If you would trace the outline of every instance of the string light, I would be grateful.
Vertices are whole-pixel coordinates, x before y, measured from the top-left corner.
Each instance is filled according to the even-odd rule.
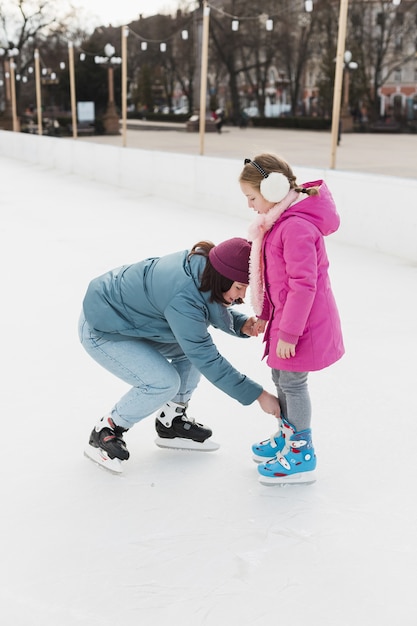
[[[239,31],[240,21],[250,21],[259,20],[264,23],[267,31],[272,31],[274,23],[273,18],[279,17],[280,12],[268,17],[263,13],[261,15],[253,16],[238,16],[225,12],[223,8],[216,7],[211,5],[207,2],[207,7],[212,9],[216,11],[224,17],[231,18],[231,27],[234,32]],[[313,11],[313,0],[304,0],[304,10],[308,13]],[[394,0],[397,2],[401,2],[401,0]]]
[[[185,41],[189,39],[189,30],[185,29],[183,24],[180,28],[175,31],[167,38],[160,40],[148,39],[137,33],[129,26],[125,27],[128,29],[129,33],[141,41],[140,47],[143,51],[147,50],[149,44],[155,44],[159,45],[160,50],[165,52],[167,48],[167,42],[173,40],[180,34],[181,38]],[[186,23],[191,23],[191,17],[190,20]]]
[[[259,19],[264,23],[267,31],[273,31],[274,27],[274,22],[273,18],[278,16],[274,15],[267,17],[264,13],[262,16],[240,17],[233,15],[227,15],[224,10],[217,7],[213,7],[206,1],[206,8],[211,8],[231,18],[231,23],[232,31],[237,32],[239,29],[240,21],[254,20]],[[105,46],[105,53],[107,58],[95,56],[96,63],[105,62],[114,64],[123,62],[120,57],[114,57],[115,49],[110,43]],[[167,44],[163,41],[147,40],[133,31],[129,26],[125,26],[127,30],[140,39],[140,49],[145,52],[148,47],[148,43],[158,43],[161,52],[166,52],[167,48]],[[48,75],[52,80],[56,80],[56,73],[48,69],[42,68],[42,76]],[[305,0],[304,5],[305,12],[313,12],[313,0]],[[183,28],[180,30],[182,40],[189,40],[189,31]],[[94,57],[94,53],[88,53],[81,51],[79,57],[80,61],[86,60],[86,54]],[[20,52],[16,49],[6,51],[9,57],[11,57]],[[401,0],[392,0],[393,6],[400,6]],[[168,41],[179,35],[178,29],[168,39]],[[66,64],[62,61],[59,65],[61,70],[65,70]],[[33,68],[28,68],[28,73],[33,72]],[[27,80],[24,76],[21,80],[25,81]],[[0,49],[0,54],[5,52]],[[16,79],[19,80],[19,74]]]

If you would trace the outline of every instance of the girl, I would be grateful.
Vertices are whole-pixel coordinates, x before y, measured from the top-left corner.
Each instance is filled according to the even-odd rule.
[[[336,231],[340,222],[333,199],[325,183],[321,180],[298,185],[291,167],[280,157],[270,154],[261,154],[253,160],[246,159],[239,180],[242,192],[248,198],[248,204],[258,215],[249,232],[252,248],[250,258],[250,285],[252,304],[258,319],[257,331],[265,333],[265,354],[276,387],[281,408],[278,431],[268,439],[253,446],[254,458],[261,463],[258,467],[261,483],[313,482],[316,458],[311,436],[311,404],[307,384],[308,372],[325,368],[342,357],[344,350],[340,321],[328,274],[328,261],[323,237]]]
[[[218,351],[208,331],[210,324],[237,337],[256,336],[255,319],[238,312],[230,305],[243,302],[248,284],[250,244],[245,239],[234,238],[216,245],[207,241],[198,242],[191,250],[184,250],[162,257],[151,258],[110,271],[91,281],[84,299],[79,326],[80,339],[87,352],[102,366],[132,387],[94,427],[85,453],[88,457],[114,472],[121,472],[121,462],[130,458],[122,435],[136,423],[158,409],[155,425],[158,436],[156,442],[159,446],[205,450],[216,450],[219,445],[209,441],[213,431],[187,417],[186,408],[202,374],[217,387],[246,406],[257,400],[264,411],[279,416],[278,399],[233,367]]]

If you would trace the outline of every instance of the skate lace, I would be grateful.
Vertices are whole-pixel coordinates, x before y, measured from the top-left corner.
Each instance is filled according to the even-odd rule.
[[[195,418],[192,418],[188,417],[185,413],[181,416],[181,420],[185,422],[192,423],[190,424],[194,424],[196,423]]]
[[[280,434],[280,430],[278,430],[270,436],[269,441],[270,445],[274,448],[277,447],[276,437],[277,438],[279,438]],[[269,440],[265,440],[265,444],[267,441]]]
[[[177,417],[180,417],[181,421],[200,427],[203,425],[198,422],[196,422],[195,418],[193,418],[189,417],[186,413],[187,407],[185,406],[181,409],[181,413],[177,408],[177,412],[180,413]]]
[[[102,440],[104,444],[116,438],[116,436],[114,430],[109,428],[103,428],[101,432],[101,440]]]
[[[104,442],[108,442],[114,439],[118,441],[123,444],[125,443],[123,439],[123,433],[127,431],[121,427],[116,426],[114,429],[106,428],[102,429],[102,441]]]

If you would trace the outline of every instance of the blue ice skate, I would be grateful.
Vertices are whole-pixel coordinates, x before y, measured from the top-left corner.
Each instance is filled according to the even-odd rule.
[[[267,439],[252,445],[253,459],[255,462],[260,463],[264,462],[273,457],[280,451],[281,451],[285,444],[285,438],[282,433],[283,421],[281,417],[278,420],[278,430]]]
[[[312,442],[311,429],[296,432],[292,426],[283,419],[282,430],[282,435],[285,441],[283,448],[275,454],[274,458],[258,466],[258,471],[260,475],[259,480],[262,484],[269,485],[275,485],[311,483],[315,481],[316,456]]]

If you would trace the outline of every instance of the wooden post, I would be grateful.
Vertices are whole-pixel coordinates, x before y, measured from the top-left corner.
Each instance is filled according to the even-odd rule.
[[[122,26],[122,146],[125,147],[127,142],[126,139],[127,117],[127,59],[128,61],[127,52],[127,39],[129,32],[127,26]]]
[[[340,0],[340,7],[338,33],[336,64],[333,103],[332,121],[331,142],[331,159],[330,168],[335,169],[337,144],[339,130],[342,86],[343,81],[344,59],[346,33],[346,29],[348,9],[348,0]]]
[[[200,142],[200,155],[204,155],[204,139],[205,133],[206,111],[207,84],[208,62],[209,32],[209,21],[210,9],[207,5],[207,1],[205,0],[203,8],[203,27],[202,50],[201,73],[200,98],[200,111],[199,120]]]
[[[10,61],[10,78],[11,96],[12,118],[12,127],[14,132],[17,132],[19,130],[18,125],[17,113],[16,108],[16,94],[15,71],[15,63],[12,57]]]
[[[43,134],[42,121],[42,111],[41,92],[40,69],[39,56],[39,52],[36,48],[34,52],[35,72],[36,96],[37,120],[38,132],[39,136]]]
[[[77,123],[76,100],[75,73],[74,70],[74,59],[73,46],[72,42],[68,42],[69,64],[70,86],[71,102],[72,124],[73,133],[73,138],[76,139],[78,135],[77,130]]]

